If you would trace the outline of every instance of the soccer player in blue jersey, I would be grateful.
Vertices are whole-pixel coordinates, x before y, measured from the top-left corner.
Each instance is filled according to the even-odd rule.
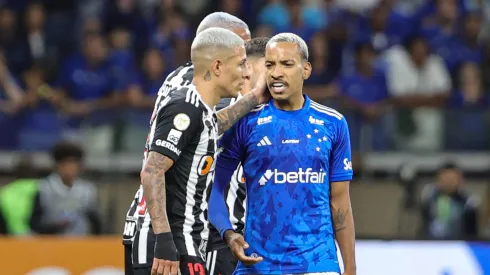
[[[234,274],[340,274],[335,239],[338,243],[344,264],[344,275],[356,275],[354,225],[349,194],[349,183],[353,176],[349,133],[346,119],[335,110],[316,103],[303,94],[303,83],[311,74],[307,45],[298,35],[283,32],[271,38],[267,45],[265,58],[267,84],[273,98],[267,103],[255,109],[226,132],[220,142],[221,152],[217,160],[215,178],[209,205],[209,220],[218,230],[240,262]],[[246,181],[247,207],[244,236],[233,231],[223,195],[232,175],[239,163],[243,164],[243,173]]]

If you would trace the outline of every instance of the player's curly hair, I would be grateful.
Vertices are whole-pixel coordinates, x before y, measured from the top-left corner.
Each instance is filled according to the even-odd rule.
[[[73,142],[67,141],[62,141],[54,146],[51,153],[53,160],[57,163],[64,161],[68,159],[74,159],[80,161],[82,161],[84,157],[84,151],[81,147],[81,146]]]

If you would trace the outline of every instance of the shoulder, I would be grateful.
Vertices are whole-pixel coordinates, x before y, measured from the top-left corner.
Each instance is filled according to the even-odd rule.
[[[98,192],[97,191],[95,184],[90,181],[83,179],[79,179],[76,183],[78,189],[83,192],[90,195],[94,195]]]
[[[344,116],[341,113],[334,109],[320,104],[312,100],[311,99],[310,107],[310,111],[317,116],[322,119],[331,122],[338,123],[341,121],[345,120]]]
[[[227,107],[233,104],[236,100],[235,98],[224,98],[220,100],[220,101],[216,106],[216,111],[218,111]]]
[[[172,86],[179,86],[177,85],[184,86],[188,85],[192,82],[193,74],[193,65],[190,63],[188,63],[183,66],[181,66],[172,72],[168,75],[164,82],[165,83]]]

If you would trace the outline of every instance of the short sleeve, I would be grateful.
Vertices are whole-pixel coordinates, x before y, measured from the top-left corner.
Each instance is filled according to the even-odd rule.
[[[156,120],[152,126],[153,134],[153,138],[150,133],[151,142],[149,147],[149,151],[154,151],[164,155],[172,159],[174,162],[177,161],[182,151],[191,143],[193,139],[199,136],[202,128],[202,117],[203,111],[198,107],[185,101],[184,99],[180,99],[173,102],[169,102],[168,105],[164,106],[157,116]]]
[[[347,121],[343,118],[338,124],[337,135],[332,147],[332,151],[330,157],[330,173],[329,178],[330,182],[348,181],[352,180],[353,174],[352,164],[351,159],[351,148],[349,131]]]

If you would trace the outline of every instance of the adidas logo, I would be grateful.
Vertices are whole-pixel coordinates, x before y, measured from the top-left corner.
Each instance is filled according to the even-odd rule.
[[[272,144],[268,138],[267,136],[264,136],[257,145],[257,146],[261,147],[259,146],[267,146],[272,145]]]

